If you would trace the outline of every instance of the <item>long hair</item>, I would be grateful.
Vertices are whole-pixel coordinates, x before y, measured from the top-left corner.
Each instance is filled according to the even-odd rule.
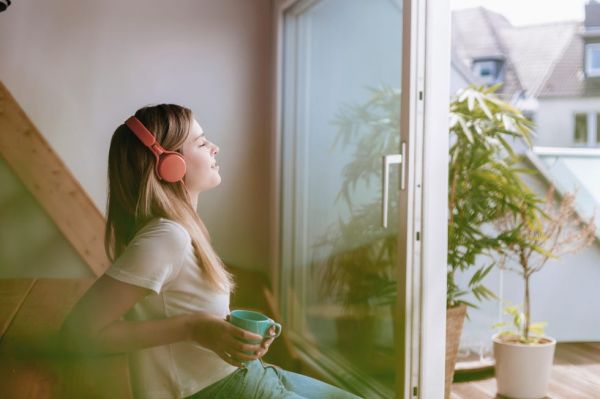
[[[104,240],[105,250],[110,261],[114,262],[120,255],[139,229],[155,217],[162,217],[179,223],[187,229],[192,239],[192,244],[197,261],[211,287],[217,291],[231,293],[235,287],[233,275],[227,271],[224,264],[211,245],[210,236],[203,222],[197,213],[183,182],[171,183],[159,180],[155,173],[155,158],[151,151],[146,147],[123,122],[114,132],[111,140],[108,159],[108,186],[107,217]],[[193,122],[193,114],[189,108],[173,104],[160,104],[141,108],[134,115],[154,134],[158,143],[167,150],[182,152],[182,146],[188,135]]]

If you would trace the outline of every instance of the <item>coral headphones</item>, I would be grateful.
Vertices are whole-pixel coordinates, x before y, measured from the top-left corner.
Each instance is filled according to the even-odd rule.
[[[135,116],[131,116],[125,123],[145,146],[149,148],[155,156],[156,160],[155,171],[159,179],[172,183],[183,179],[186,172],[186,164],[184,158],[180,153],[166,150],[157,142],[155,137]]]

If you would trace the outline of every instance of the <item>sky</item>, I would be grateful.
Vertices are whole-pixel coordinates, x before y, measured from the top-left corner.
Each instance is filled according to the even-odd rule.
[[[584,17],[584,6],[590,0],[450,0],[450,5],[451,9],[458,9],[482,6],[499,13],[503,15],[515,26],[536,24],[556,21],[573,20],[583,21]]]

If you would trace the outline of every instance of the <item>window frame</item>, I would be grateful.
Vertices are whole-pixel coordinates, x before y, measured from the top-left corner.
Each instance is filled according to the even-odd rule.
[[[504,60],[500,58],[477,58],[472,61],[471,66],[471,71],[475,76],[483,81],[488,84],[494,84],[501,80],[503,64]],[[488,75],[484,76],[480,73],[482,68],[488,64],[493,65],[493,74]]]

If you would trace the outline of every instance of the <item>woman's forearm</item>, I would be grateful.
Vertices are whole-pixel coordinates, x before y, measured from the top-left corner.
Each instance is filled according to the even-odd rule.
[[[191,315],[179,315],[163,319],[132,321],[116,321],[95,334],[84,334],[70,333],[62,336],[62,346],[68,352],[82,354],[102,354],[121,353],[188,340],[190,336],[189,323]]]

